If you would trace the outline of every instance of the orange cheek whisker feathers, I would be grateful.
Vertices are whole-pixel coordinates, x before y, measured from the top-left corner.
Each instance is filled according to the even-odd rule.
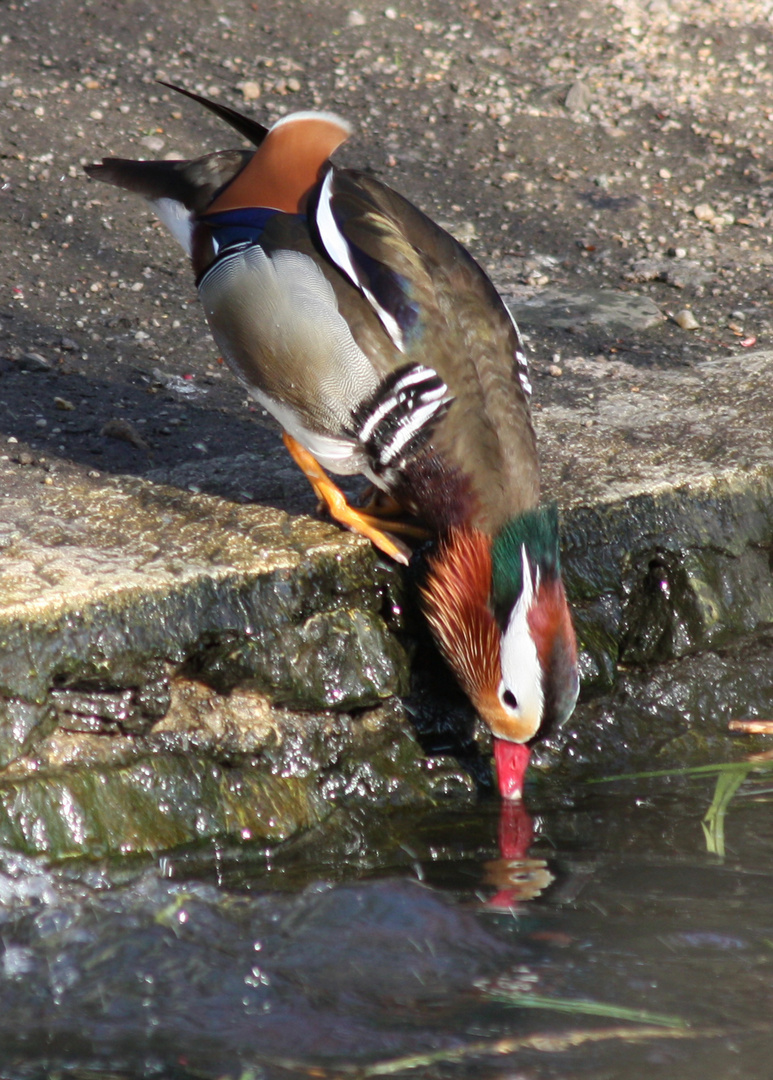
[[[482,696],[495,692],[499,684],[499,631],[488,603],[491,578],[490,540],[480,531],[456,529],[451,532],[430,564],[430,571],[426,587],[422,591],[425,613],[443,654],[451,665],[464,689],[474,702]]]

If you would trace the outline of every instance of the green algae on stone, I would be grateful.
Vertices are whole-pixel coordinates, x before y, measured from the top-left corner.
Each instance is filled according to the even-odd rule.
[[[572,611],[578,645],[581,685],[588,689],[592,687],[595,691],[607,690],[613,686],[616,678],[620,644],[619,637],[621,603],[614,594],[609,593],[593,601],[572,605]]]
[[[472,783],[452,762],[427,759],[393,705],[354,717],[343,711],[373,707],[404,689],[408,663],[388,609],[400,611],[402,579],[361,540],[319,522],[121,477],[32,485],[17,475],[6,500],[15,521],[12,541],[2,550],[0,616],[0,777],[0,842],[51,855],[152,850],[210,836],[251,834],[271,843],[327,815],[341,801],[413,802],[471,793]],[[643,392],[632,396],[623,383],[606,382],[609,401],[536,416],[548,492],[563,505],[564,571],[576,615],[584,686],[613,692],[579,707],[568,731],[552,738],[535,760],[569,769],[625,768],[686,755],[695,762],[729,749],[725,723],[732,712],[770,712],[770,655],[757,639],[744,654],[733,653],[733,641],[773,623],[773,586],[768,568],[773,541],[773,460],[767,425],[745,424],[750,442],[736,455],[731,434],[711,429],[714,402],[731,383],[710,365],[674,384],[672,408],[660,400],[673,373],[636,374]],[[771,357],[751,358],[754,406],[768,409]],[[54,718],[101,733],[77,738],[49,730]],[[685,427],[688,390],[700,405],[703,423]],[[197,675],[211,686],[187,685],[185,676]],[[248,696],[258,688],[270,696],[259,704]],[[276,702],[312,710],[296,715]],[[731,647],[727,656],[697,651]],[[632,668],[656,660],[658,668]]]
[[[407,724],[402,709],[387,706],[364,715],[355,751],[341,756],[334,771],[329,772],[325,779],[324,790],[327,797],[346,802],[366,800],[371,803],[394,806],[415,805],[444,802],[450,797],[465,800],[475,796],[475,782],[451,756],[426,757],[416,737]]]
[[[25,701],[19,698],[0,698],[0,770],[17,759],[30,749],[34,743],[45,737],[54,727],[56,722],[54,711],[50,705]]]
[[[296,712],[279,708],[247,686],[222,696],[201,683],[173,680],[171,711],[142,738],[56,730],[28,755],[0,773],[0,845],[57,858],[81,854],[89,856],[163,850],[209,838],[252,838],[273,845],[322,820],[340,804],[366,801],[381,806],[435,804],[450,796],[471,798],[475,785],[452,758],[427,759],[396,702],[352,715],[338,711]]]
[[[624,613],[620,658],[627,663],[658,662],[721,646],[773,622],[773,581],[770,574],[770,552],[757,546],[749,546],[735,557],[709,548],[653,556],[641,581],[633,591]]]
[[[80,854],[96,855],[161,850],[203,838],[231,835],[277,842],[320,820],[328,810],[311,778],[279,777],[257,769],[228,767],[193,755],[153,754],[118,768],[73,768],[62,772],[0,783],[0,844],[31,853],[44,853],[53,859]]]
[[[681,486],[660,485],[656,490],[591,506],[574,506],[562,514],[562,560],[568,595],[575,607],[581,641],[587,636],[589,647],[582,659],[587,684],[602,689],[619,661],[635,663],[660,662],[730,643],[738,637],[761,629],[773,623],[773,581],[769,571],[773,537],[773,469],[760,468],[746,472],[733,471]]]
[[[565,380],[572,388],[572,401],[553,403],[535,413],[544,491],[562,507],[563,566],[568,595],[580,608],[606,597],[620,608],[618,626],[607,626],[617,644],[604,663],[593,657],[584,666],[597,674],[613,669],[618,653],[631,662],[661,661],[725,643],[770,624],[773,607],[773,588],[768,563],[773,545],[773,410],[773,350],[708,359],[690,368],[647,368],[609,357],[562,359]],[[666,570],[660,581],[650,572],[660,564]]]

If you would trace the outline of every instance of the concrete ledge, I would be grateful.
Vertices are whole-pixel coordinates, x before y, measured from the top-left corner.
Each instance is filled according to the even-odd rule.
[[[57,855],[153,848],[241,829],[272,843],[319,819],[347,792],[390,801],[435,800],[450,792],[470,797],[474,784],[452,761],[425,759],[397,702],[409,683],[400,619],[402,578],[378,559],[366,542],[319,521],[135,479],[45,475],[2,461],[3,509],[0,539],[0,842]],[[748,708],[758,715],[773,703],[773,663],[765,677],[768,642],[758,635],[773,623],[773,406],[770,399],[773,353],[759,351],[668,373],[585,357],[563,360],[564,403],[536,410],[546,494],[559,500],[563,516],[565,573],[580,632],[585,693],[615,691],[580,707],[568,732],[556,735],[542,754],[543,765],[621,763],[679,746],[698,757],[715,749],[727,708],[741,709],[743,654],[711,699],[711,740],[700,737],[706,695],[684,689],[700,678],[698,660],[707,650],[732,648],[747,635],[758,634]],[[660,670],[669,671],[668,709],[660,717],[649,689]]]

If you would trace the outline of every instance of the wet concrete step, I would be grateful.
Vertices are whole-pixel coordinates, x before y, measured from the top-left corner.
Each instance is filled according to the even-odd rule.
[[[366,542],[322,522],[132,477],[84,477],[66,469],[45,473],[5,459],[0,462],[3,497],[0,541],[0,842],[53,854],[157,848],[238,829],[276,840],[325,815],[342,792],[407,801],[441,799],[449,792],[472,794],[474,783],[451,759],[426,760],[397,701],[408,685],[409,662],[400,620],[404,597],[400,573],[379,560]],[[773,703],[773,663],[767,682],[764,632],[773,622],[773,404],[770,397],[773,352],[743,353],[668,372],[579,357],[561,361],[562,403],[535,409],[546,496],[558,499],[563,515],[565,573],[583,647],[582,666],[586,693],[634,687],[645,663],[681,663],[694,682],[696,654],[737,647],[753,634],[759,652],[745,707],[758,714]],[[602,717],[593,703],[580,707],[569,733],[548,744],[543,763],[565,763],[569,748],[586,763],[593,755],[594,726],[604,721],[608,760],[626,761],[626,746],[644,752],[682,738],[707,710],[712,695],[689,699],[670,688],[666,735],[649,716],[629,717],[616,734],[614,707]],[[719,694],[712,731],[719,738],[727,706]],[[742,673],[734,677],[733,708],[744,708]],[[295,777],[293,790],[275,786],[277,776]],[[717,744],[693,739],[692,756]]]

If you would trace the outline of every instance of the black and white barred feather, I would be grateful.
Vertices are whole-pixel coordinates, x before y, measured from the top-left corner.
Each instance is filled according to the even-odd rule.
[[[532,387],[529,375],[529,367],[525,344],[520,330],[514,317],[512,312],[506,305],[517,339],[517,344],[514,354],[515,370],[521,386],[528,399],[532,393]]]
[[[445,415],[453,400],[446,385],[433,369],[418,364],[410,364],[399,368],[382,381],[377,391],[362,403],[353,413],[351,432],[364,447],[378,476],[400,471],[425,445],[438,421]]]

